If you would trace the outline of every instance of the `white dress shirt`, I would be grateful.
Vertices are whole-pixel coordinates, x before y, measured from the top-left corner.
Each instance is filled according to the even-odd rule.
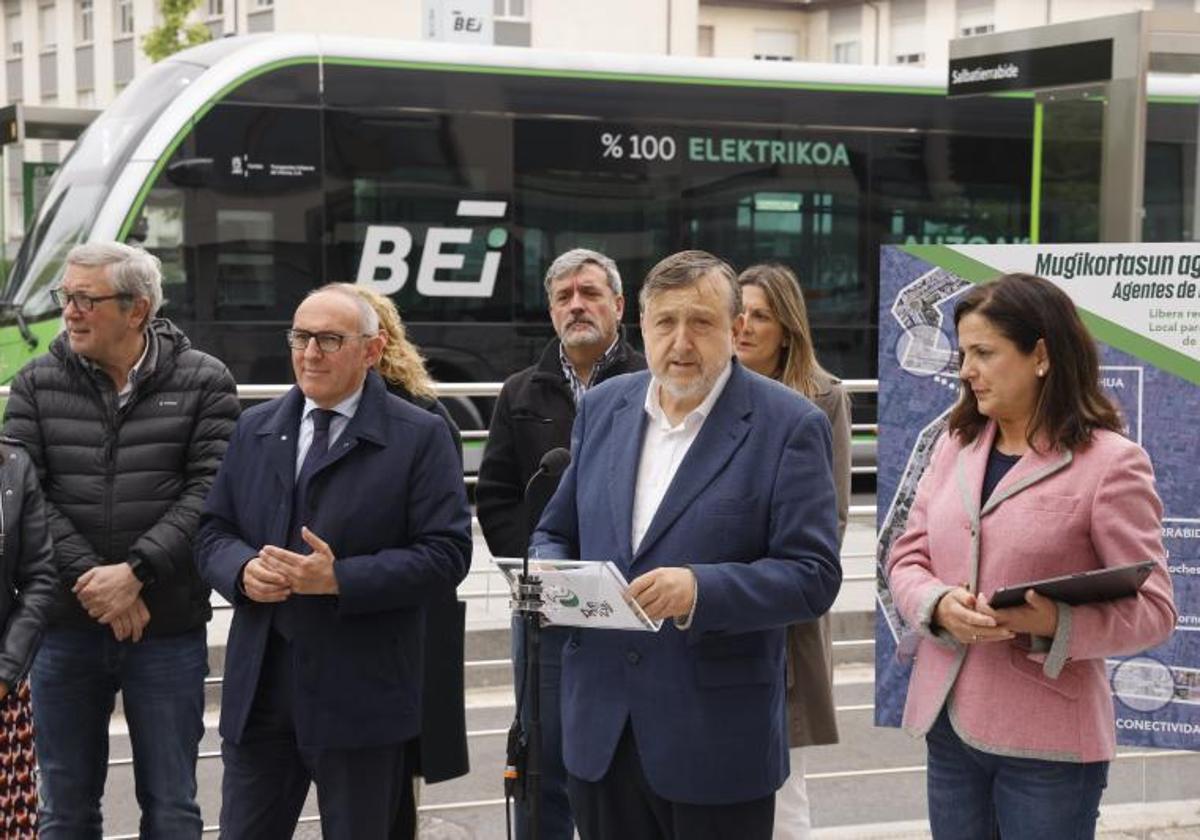
[[[134,386],[148,357],[153,339],[147,328],[144,338],[144,346],[142,352],[127,376],[125,385],[117,393],[118,408],[122,408],[127,404],[133,393]],[[99,370],[98,366],[93,366],[93,370]]]
[[[636,553],[679,467],[729,380],[733,364],[727,364],[705,399],[676,426],[672,426],[661,406],[659,395],[660,383],[652,376],[645,398],[644,409],[649,418],[641,451],[634,496],[631,541],[632,551]]]
[[[294,475],[298,477],[315,434],[312,411],[320,407],[311,399],[306,397],[297,440],[297,455]],[[330,409],[337,413],[330,423],[328,446],[331,450],[334,443],[345,429],[349,421],[355,414],[362,395],[362,387],[357,391]]]

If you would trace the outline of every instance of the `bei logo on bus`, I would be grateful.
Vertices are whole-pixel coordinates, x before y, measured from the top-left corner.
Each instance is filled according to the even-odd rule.
[[[417,293],[429,297],[492,297],[501,258],[500,250],[507,240],[507,231],[501,227],[492,228],[487,234],[487,249],[479,277],[471,279],[442,279],[438,277],[439,271],[457,271],[463,267],[466,258],[462,253],[446,250],[448,246],[469,245],[476,231],[468,227],[429,227],[426,233],[416,283]],[[402,226],[372,225],[367,228],[356,283],[373,286],[380,294],[391,295],[403,289],[409,279],[408,257],[413,247],[413,237],[408,229]],[[507,201],[459,201],[456,215],[460,218],[504,218]]]

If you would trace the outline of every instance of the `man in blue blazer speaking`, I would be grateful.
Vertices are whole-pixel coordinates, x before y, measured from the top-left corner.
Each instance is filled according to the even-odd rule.
[[[572,435],[573,460],[530,542],[536,557],[615,561],[631,581],[629,593],[651,617],[665,620],[658,634],[604,630],[574,630],[564,649],[562,670],[564,750],[572,806],[582,840],[770,838],[775,792],[789,773],[785,711],[785,626],[818,618],[831,607],[841,582],[829,427],[823,412],[789,389],[746,370],[732,358],[741,298],[732,268],[709,253],[687,250],[664,259],[651,270],[640,292],[641,325],[650,371],[615,378],[589,391],[580,403]]]
[[[456,585],[468,571],[471,549],[470,520],[457,450],[443,419],[390,394],[373,367],[385,345],[374,309],[359,296],[335,286],[311,293],[297,308],[287,338],[298,385],[284,396],[244,412],[201,516],[197,561],[202,577],[235,606],[226,657],[220,725],[224,765],[220,830],[226,840],[291,839],[311,781],[316,783],[323,837],[330,840],[411,836],[412,768],[406,760],[406,744],[420,733],[423,605],[431,594]]]

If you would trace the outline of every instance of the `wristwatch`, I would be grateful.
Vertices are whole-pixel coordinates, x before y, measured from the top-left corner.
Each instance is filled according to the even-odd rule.
[[[148,586],[154,583],[156,579],[153,569],[143,558],[137,557],[130,557],[127,561],[134,575],[144,586]]]

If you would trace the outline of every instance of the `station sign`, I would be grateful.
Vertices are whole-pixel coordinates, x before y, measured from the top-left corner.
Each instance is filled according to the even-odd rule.
[[[1113,40],[1109,38],[1070,44],[950,59],[947,90],[950,97],[1044,88],[1051,88],[1109,81],[1113,74]]]

